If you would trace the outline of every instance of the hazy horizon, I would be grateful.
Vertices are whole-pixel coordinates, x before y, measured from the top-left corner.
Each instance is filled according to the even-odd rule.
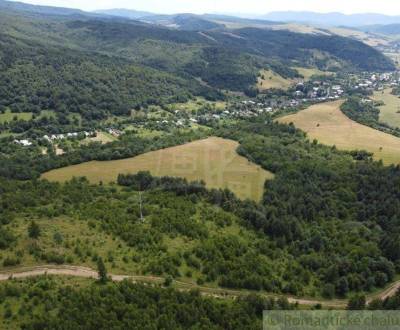
[[[136,1],[122,0],[46,0],[25,0],[20,2],[41,5],[74,8],[89,11],[112,9],[126,9],[151,12],[163,14],[184,13],[193,13],[198,14],[211,13],[228,14],[238,16],[253,16],[255,17],[277,11],[309,11],[319,13],[363,14],[381,14],[393,16],[400,15],[400,6],[396,3],[390,0],[383,0],[379,2],[373,1],[354,0],[350,1],[346,0],[338,0],[334,2],[322,2],[315,0],[300,1],[290,0],[283,0],[272,3],[261,3],[255,0],[242,1],[233,3],[227,0],[221,0],[217,1],[205,0],[201,2],[190,0],[171,0],[167,3],[159,0],[140,0]],[[358,8],[363,8],[362,12]]]

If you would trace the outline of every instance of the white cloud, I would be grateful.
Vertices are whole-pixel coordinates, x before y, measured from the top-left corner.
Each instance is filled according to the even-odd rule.
[[[277,1],[267,0],[175,0],[71,0],[23,0],[26,2],[37,4],[69,7],[87,10],[118,8],[124,8],[151,11],[161,13],[193,12],[194,13],[216,12],[225,13],[242,13],[263,14],[272,11],[284,10],[328,12],[359,13],[373,12],[391,15],[400,15],[400,6],[398,0],[336,0],[332,1],[310,0],[281,0]]]

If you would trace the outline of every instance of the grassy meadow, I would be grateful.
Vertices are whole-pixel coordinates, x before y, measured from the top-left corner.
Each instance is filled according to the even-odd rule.
[[[98,131],[96,136],[95,137],[91,137],[84,140],[84,143],[97,142],[104,144],[117,140],[118,139],[114,136],[106,132],[100,131]]]
[[[335,145],[338,149],[347,150],[366,150],[373,153],[376,160],[382,159],[385,164],[400,164],[400,138],[379,131],[357,123],[353,121],[343,114],[340,109],[342,101],[332,102],[314,105],[298,113],[280,118],[279,121],[285,123],[293,122],[295,126],[306,132],[311,139],[316,139],[321,143],[329,145]]]
[[[400,127],[400,99],[398,96],[391,94],[392,89],[388,88],[383,91],[378,91],[374,93],[373,98],[376,101],[383,101],[385,105],[379,107],[380,111],[380,116],[379,118],[381,122],[388,124],[394,127]]]
[[[270,70],[262,70],[260,73],[260,77],[258,77],[258,81],[257,86],[260,90],[275,89],[282,89],[286,90],[287,89],[292,85],[293,85],[294,81],[287,79],[284,78],[278,74]]]
[[[0,113],[0,123],[10,122],[14,120],[14,118],[17,118],[19,120],[24,120],[28,121],[28,120],[32,119],[32,113],[28,112],[20,113],[14,113],[9,110],[6,110],[5,113]]]
[[[259,201],[263,193],[265,180],[273,178],[271,173],[252,163],[236,153],[237,142],[220,138],[213,137],[197,141],[183,145],[147,153],[136,157],[126,159],[100,162],[94,161],[58,169],[46,173],[41,177],[53,181],[66,181],[74,177],[85,176],[92,182],[115,182],[119,173],[134,173],[145,170],[156,176],[165,176],[184,177],[190,181],[197,180],[204,180],[209,188],[229,188],[240,198],[248,198]]]
[[[332,75],[333,73],[320,70],[316,68],[295,67],[294,67],[294,69],[298,71],[304,78],[306,81],[310,80],[311,77],[315,75]]]

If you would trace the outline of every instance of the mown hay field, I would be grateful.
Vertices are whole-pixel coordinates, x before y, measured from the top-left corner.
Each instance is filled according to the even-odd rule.
[[[329,145],[335,145],[338,149],[347,150],[366,150],[373,153],[376,160],[382,159],[385,164],[400,164],[400,138],[396,137],[357,123],[346,116],[341,112],[340,107],[343,101],[335,101],[314,105],[308,108],[295,114],[286,116],[278,120],[283,123],[292,123],[297,127],[308,133],[308,136],[312,139],[316,139],[321,143]]]
[[[229,188],[240,198],[244,199],[249,198],[257,201],[261,199],[263,194],[265,181],[273,178],[273,174],[265,170],[243,157],[238,155],[236,151],[239,144],[235,141],[214,137],[197,141],[183,145],[151,152],[131,158],[111,161],[93,161],[58,169],[45,173],[42,177],[51,181],[58,181],[63,182],[75,177],[85,176],[90,181],[96,183],[101,181],[105,183],[116,181],[118,174],[135,173],[139,171],[149,171],[156,176],[166,176],[183,177],[190,181],[204,180],[208,188]]]
[[[382,91],[378,91],[374,93],[373,98],[376,101],[383,101],[384,105],[379,107],[380,113],[379,120],[384,123],[388,124],[394,127],[400,127],[400,97],[395,95],[391,94],[392,90],[393,89],[389,88]]]

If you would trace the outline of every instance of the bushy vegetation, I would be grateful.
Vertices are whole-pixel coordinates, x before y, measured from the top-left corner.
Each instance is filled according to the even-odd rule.
[[[98,284],[85,281],[75,282],[68,279],[64,285],[57,279],[50,277],[41,277],[24,281],[14,281],[0,285],[0,293],[2,317],[2,326],[6,328],[38,329],[107,329],[115,328],[128,329],[194,329],[205,328],[218,330],[227,329],[256,329],[262,327],[262,310],[285,309],[295,308],[284,300],[265,299],[255,295],[244,296],[235,300],[221,300],[214,298],[202,297],[198,291],[185,292],[157,287],[150,287],[131,283],[126,281],[119,283]]]
[[[2,206],[10,214],[24,212],[40,215],[49,214],[53,217],[63,215],[94,223],[106,233],[117,236],[134,249],[142,272],[153,274],[167,274],[174,277],[188,276],[201,283],[216,283],[221,286],[234,288],[261,289],[276,292],[344,297],[350,292],[368,291],[388,284],[399,270],[398,228],[400,172],[399,166],[386,167],[358,154],[342,152],[307,140],[304,134],[290,125],[277,124],[265,118],[216,129],[215,134],[242,142],[238,152],[275,173],[275,179],[267,183],[262,204],[239,200],[228,191],[206,190],[201,183],[187,183],[184,179],[154,178],[147,173],[119,176],[118,182],[126,188],[121,191],[102,186],[91,186],[86,181],[75,180],[65,185],[37,182],[19,183],[12,181],[2,181]],[[170,247],[170,239],[183,239],[187,242],[177,251]],[[140,198],[137,191],[144,192]]]
[[[275,179],[267,183],[263,204],[256,209],[250,211],[245,218],[253,228],[273,238],[277,245],[286,249],[295,257],[306,270],[317,273],[322,286],[333,284],[336,294],[345,295],[348,291],[367,290],[374,286],[382,286],[390,280],[399,269],[399,258],[395,244],[399,234],[397,216],[400,210],[400,205],[397,197],[399,190],[400,170],[399,166],[385,167],[378,163],[367,160],[354,163],[352,157],[335,149],[308,142],[302,133],[291,126],[257,121],[253,123],[245,123],[229,128],[222,128],[220,134],[225,137],[234,138],[241,142],[240,153],[271,171],[275,173]]]

